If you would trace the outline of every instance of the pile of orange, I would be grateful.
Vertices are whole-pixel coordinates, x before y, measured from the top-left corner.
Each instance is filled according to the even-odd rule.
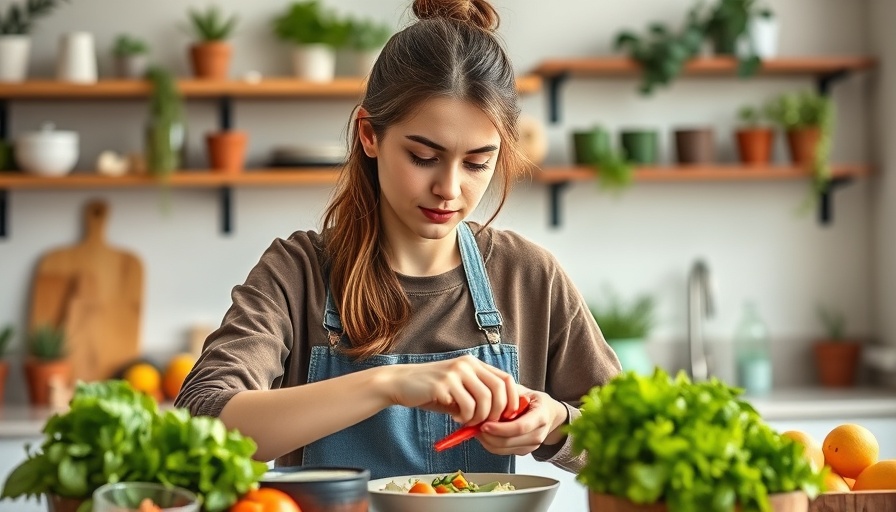
[[[781,434],[803,445],[805,456],[816,469],[828,468],[825,483],[827,492],[848,492],[852,490],[896,490],[896,460],[879,460],[879,444],[873,433],[863,426],[855,424],[842,424],[831,430],[820,444],[805,432],[792,430]]]
[[[150,362],[142,360],[132,364],[125,369],[122,376],[134,389],[147,394],[160,402],[166,399],[174,400],[178,394],[183,383],[194,365],[196,360],[191,354],[183,353],[174,356],[168,361],[163,370],[161,370]]]

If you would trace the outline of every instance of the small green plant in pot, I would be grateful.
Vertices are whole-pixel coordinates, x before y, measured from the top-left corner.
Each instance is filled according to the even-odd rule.
[[[189,49],[190,60],[194,75],[201,79],[224,80],[229,77],[230,64],[232,57],[232,47],[226,40],[232,35],[238,23],[238,17],[234,15],[226,16],[218,6],[213,5],[204,10],[191,9],[188,11],[191,30],[196,41]]]
[[[815,470],[803,453],[803,445],[776,432],[764,422],[752,406],[739,398],[741,391],[714,379],[694,384],[683,372],[672,378],[660,368],[649,376],[627,371],[604,385],[593,388],[583,399],[582,414],[567,427],[576,453],[586,453],[586,464],[576,478],[588,488],[591,510],[637,511],[641,505],[651,505],[650,511],[732,511],[739,505],[741,511],[777,511],[808,510],[808,498],[816,496],[823,488],[824,472]]]
[[[575,164],[590,166],[598,177],[598,183],[603,189],[619,192],[630,185],[634,177],[634,171],[632,166],[621,153],[614,150],[611,146],[609,133],[603,127],[597,126],[589,130],[576,131],[572,133]]]
[[[341,19],[331,11],[323,8],[317,0],[309,0],[291,3],[285,12],[277,16],[273,22],[273,32],[280,40],[294,45],[293,54],[293,67],[295,75],[302,79],[317,82],[327,82],[332,80],[335,74],[335,50],[346,45],[349,35],[350,27],[349,23]]]
[[[861,353],[862,344],[855,340],[849,339],[846,335],[846,319],[845,314],[834,308],[819,304],[816,308],[816,314],[826,335],[814,343],[813,350],[819,381],[823,386],[839,388],[854,386]]]
[[[381,50],[394,32],[389,25],[369,18],[349,18],[348,23],[348,36],[347,41],[348,47],[355,52],[356,60],[356,73],[363,77],[369,74]]]
[[[0,12],[0,82],[21,82],[26,78],[30,54],[31,43],[30,34],[39,19],[48,15],[62,4],[65,0],[26,0],[22,2],[15,2],[7,5],[5,12]]]
[[[116,37],[112,50],[114,61],[115,74],[118,78],[129,79],[141,79],[145,77],[148,66],[148,59],[149,49],[148,45],[144,40],[125,34],[121,34]]]
[[[768,165],[771,160],[774,137],[774,132],[765,120],[765,115],[761,108],[750,105],[743,105],[738,112],[738,127],[735,132],[735,137],[740,159],[742,163],[755,166]]]
[[[33,329],[28,338],[27,345],[27,354],[24,364],[24,368],[30,401],[33,405],[46,406],[52,404],[52,391],[57,390],[62,391],[72,384],[72,371],[71,364],[67,357],[66,334],[63,328],[55,327],[46,323]]]
[[[640,35],[630,31],[623,31],[617,35],[614,45],[616,50],[625,52],[635,61],[641,65],[642,78],[639,90],[643,95],[651,95],[658,86],[668,86],[683,70],[686,63],[698,55],[704,37],[699,19],[692,12],[682,30],[676,31],[661,23],[654,23],[649,26],[646,35]]]
[[[738,75],[742,77],[753,76],[761,66],[761,61],[749,40],[748,28],[752,17],[758,15],[756,0],[719,0],[709,12],[704,22],[703,30],[712,43],[717,54],[735,56],[738,60]]]
[[[654,365],[646,349],[646,339],[656,322],[655,313],[655,301],[649,294],[636,297],[630,302],[624,301],[614,290],[607,288],[603,302],[589,306],[590,310],[604,337],[616,353],[624,370],[631,370],[643,374],[653,373]]]
[[[150,107],[149,118],[146,128],[146,150],[147,168],[152,174],[164,181],[183,164],[185,145],[185,127],[183,119],[183,100],[174,76],[167,70],[158,66],[154,66],[149,69],[147,76],[151,84]]]

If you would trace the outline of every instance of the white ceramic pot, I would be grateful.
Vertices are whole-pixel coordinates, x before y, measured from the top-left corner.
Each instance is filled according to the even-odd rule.
[[[335,75],[336,55],[334,49],[328,45],[320,44],[308,44],[297,46],[293,52],[293,66],[295,76],[302,79],[315,82],[327,82],[332,81]]]
[[[777,19],[773,17],[754,16],[750,21],[748,25],[748,35],[750,43],[756,55],[762,59],[768,59],[776,57],[778,53],[779,25]]]
[[[95,83],[98,79],[96,54],[93,35],[88,32],[70,32],[60,37],[57,61],[57,80],[79,83]]]
[[[79,152],[79,137],[77,132],[55,130],[53,124],[45,124],[40,131],[22,133],[16,140],[14,153],[16,162],[21,169],[29,173],[44,176],[62,176],[71,172],[77,163]]]
[[[27,76],[28,66],[30,51],[30,37],[26,35],[2,35],[0,38],[0,82],[21,82],[25,80]]]

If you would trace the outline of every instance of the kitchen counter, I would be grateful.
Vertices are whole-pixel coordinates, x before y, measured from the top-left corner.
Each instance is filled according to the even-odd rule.
[[[766,396],[755,396],[745,395],[744,399],[752,404],[767,421],[851,418],[896,418],[896,389],[875,389],[871,388],[839,389],[806,388],[777,390]],[[7,404],[0,407],[0,438],[32,438],[41,436],[41,431],[46,421],[56,410],[45,407],[35,407],[25,404]],[[165,403],[162,408],[171,407],[171,403]]]

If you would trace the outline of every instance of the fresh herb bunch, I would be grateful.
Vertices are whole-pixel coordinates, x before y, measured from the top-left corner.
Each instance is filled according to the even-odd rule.
[[[237,26],[238,20],[238,16],[234,15],[226,17],[217,5],[212,5],[203,11],[192,9],[189,10],[189,17],[194,34],[201,41],[206,42],[221,41],[229,38]]]
[[[159,66],[154,66],[149,69],[147,76],[152,86],[152,90],[150,98],[150,116],[151,120],[147,135],[147,164],[149,171],[164,180],[181,165],[177,141],[173,140],[175,130],[182,129],[183,118],[182,109],[182,97],[173,74],[169,71]]]
[[[357,51],[368,51],[382,48],[391,36],[393,32],[391,28],[388,24],[376,22],[375,20],[367,18],[368,19],[350,19],[348,22],[348,46]]]
[[[643,295],[636,298],[629,304],[622,300],[616,292],[608,289],[606,304],[599,306],[591,306],[590,310],[606,340],[616,340],[640,338],[646,337],[655,324],[655,301],[651,296]]]
[[[31,333],[28,342],[28,353],[35,358],[44,361],[53,361],[61,359],[66,356],[66,335],[63,329],[46,324],[38,327]]]
[[[9,325],[0,330],[0,358],[5,356],[10,343],[12,340],[15,331],[12,325]]]
[[[711,512],[732,511],[739,505],[744,512],[756,511],[769,512],[768,495],[800,489],[813,498],[822,490],[824,472],[815,470],[804,456],[802,445],[773,431],[748,403],[739,399],[740,389],[730,387],[716,379],[693,384],[683,372],[673,379],[660,368],[651,375],[645,376],[630,372],[619,375],[604,386],[594,388],[583,398],[582,415],[567,427],[576,453],[587,452],[587,462],[577,478],[593,492],[618,496],[640,504],[664,502],[671,510]]]
[[[323,44],[336,48],[344,46],[347,42],[351,24],[340,19],[331,11],[323,9],[317,0],[308,0],[300,2],[293,2],[285,13],[275,18],[273,22],[273,30],[276,36],[285,41],[299,45],[306,44]]]
[[[121,34],[116,37],[113,47],[113,55],[119,57],[123,57],[146,54],[149,50],[147,43],[141,39],[124,34]]]
[[[44,493],[76,498],[88,498],[82,509],[90,510],[89,498],[94,490],[105,483],[121,481],[147,481],[179,486],[195,492],[203,502],[203,510],[210,512],[224,511],[255,485],[267,469],[267,464],[250,459],[257,447],[253,441],[234,430],[230,431],[216,418],[191,416],[184,408],[160,412],[155,401],[147,395],[136,391],[124,381],[108,381],[78,384],[68,412],[52,416],[44,428],[45,439],[37,452],[28,451],[27,459],[13,470],[4,484],[1,498],[37,497]]]
[[[17,4],[10,4],[5,15],[0,15],[0,35],[26,35],[30,33],[36,20],[40,18],[48,15],[64,1],[69,0],[26,0],[24,7]]]
[[[846,319],[842,312],[821,304],[816,307],[817,315],[824,328],[828,338],[832,341],[845,340]]]

